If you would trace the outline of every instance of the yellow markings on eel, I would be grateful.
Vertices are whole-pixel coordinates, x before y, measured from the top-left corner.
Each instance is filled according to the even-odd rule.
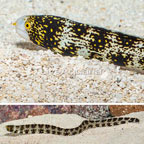
[[[12,23],[20,30],[16,31],[23,37],[28,37],[32,42],[36,44],[44,47],[51,50],[64,56],[76,56],[81,55],[87,59],[95,58],[101,61],[107,61],[114,64],[130,68],[135,68],[140,70],[144,70],[144,39],[134,36],[129,35],[119,32],[114,32],[114,31],[99,27],[81,23],[65,18],[56,16],[44,15],[39,16],[31,15],[32,16],[27,16],[21,17],[16,23]],[[26,21],[30,23],[30,27],[28,30],[25,26]],[[21,32],[18,31],[21,30]]]
[[[53,29],[51,27],[50,32],[53,32]]]
[[[15,26],[16,26],[16,22],[14,23],[11,24]]]
[[[78,28],[78,31],[80,31],[82,30]]]
[[[49,25],[45,25],[43,26],[47,28],[48,26]]]

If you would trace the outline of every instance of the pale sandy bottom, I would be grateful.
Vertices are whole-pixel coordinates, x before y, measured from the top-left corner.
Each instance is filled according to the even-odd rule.
[[[25,144],[77,144],[75,143],[82,144],[101,144],[99,143],[106,144],[129,144],[127,143],[134,144],[143,144],[144,138],[144,112],[140,112],[136,113],[133,113],[128,115],[124,115],[127,116],[136,117],[140,119],[140,123],[138,124],[128,124],[111,127],[100,128],[90,129],[78,135],[72,136],[60,136],[48,134],[46,135],[35,134],[35,135],[12,136],[2,136],[7,133],[4,127],[7,124],[16,124],[37,123],[44,123],[51,124],[62,127],[67,128],[75,127],[79,125],[84,119],[79,116],[72,114],[50,115],[36,116],[21,120],[17,120],[1,124],[0,127],[0,135],[1,133],[0,142],[2,144],[20,144],[18,143]]]
[[[144,102],[144,75],[138,73],[128,71],[120,70],[120,68],[111,64],[105,62],[101,62],[97,60],[87,60],[81,57],[75,58],[67,57],[63,57],[59,55],[54,55],[50,50],[38,49],[36,46],[32,45],[22,38],[16,33],[15,28],[12,24],[14,22],[23,15],[41,14],[54,15],[69,18],[73,20],[123,32],[129,34],[144,37],[144,0],[121,0],[117,1],[113,0],[60,0],[62,1],[54,0],[10,0],[0,0],[0,102],[93,102],[134,102]]]

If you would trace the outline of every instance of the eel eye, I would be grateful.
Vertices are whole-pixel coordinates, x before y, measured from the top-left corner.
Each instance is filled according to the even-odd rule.
[[[25,28],[28,29],[32,28],[31,27],[30,23],[28,22],[25,23]]]

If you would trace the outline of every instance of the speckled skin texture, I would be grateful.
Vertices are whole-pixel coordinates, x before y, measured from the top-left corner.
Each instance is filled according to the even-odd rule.
[[[102,62],[96,59],[86,59],[81,56],[76,57],[62,56],[59,54],[55,54],[46,48],[39,47],[31,42],[21,37],[16,33],[15,26],[12,25],[17,19],[25,15],[36,15],[40,14],[49,15],[53,15],[67,18],[79,22],[117,31],[131,35],[144,38],[144,25],[143,21],[144,5],[144,0],[118,0],[120,1],[112,0],[65,0],[61,1],[55,0],[10,0],[1,0],[0,4],[1,6],[0,19],[0,103],[58,103],[116,103],[139,103],[144,102],[144,75],[131,71],[123,70],[118,66],[106,62]]]
[[[113,32],[113,31],[98,27],[76,22],[62,17],[47,15],[42,15],[40,16],[25,16],[25,28],[29,35],[31,41],[36,44],[40,46],[44,47],[62,55],[67,56],[78,56],[80,55],[88,59],[95,58],[102,61],[107,61],[114,64],[131,68],[136,68],[144,71],[144,39],[128,35],[118,32]]]
[[[70,136],[82,133],[84,131],[91,128],[104,127],[109,127],[123,124],[130,123],[139,123],[139,119],[138,118],[122,117],[118,117],[113,118],[110,118],[101,120],[93,121],[86,120],[81,123],[78,127],[74,128],[68,128],[66,129],[58,127],[52,125],[36,124],[18,125],[7,125],[6,127],[7,131],[8,131],[14,134],[37,134],[35,133],[42,134],[53,134],[66,136]]]
[[[135,117],[139,119],[141,123],[129,123],[121,125],[108,127],[90,128],[86,130],[79,134],[72,136],[63,136],[51,134],[29,134],[25,135],[13,134],[7,134],[10,133],[5,128],[6,125],[17,125],[38,124],[43,124],[56,126],[58,127],[67,129],[68,128],[75,128],[81,124],[85,119],[77,115],[73,114],[63,114],[55,115],[51,114],[39,116],[31,117],[24,119],[9,122],[1,124],[0,127],[1,132],[0,141],[1,143],[10,144],[8,143],[16,144],[20,144],[18,143],[24,144],[28,143],[33,144],[37,143],[39,144],[43,143],[44,144],[71,144],[75,143],[82,144],[98,144],[102,143],[111,144],[117,144],[119,141],[119,144],[130,143],[139,144],[143,144],[144,139],[143,135],[144,129],[144,117],[143,112],[138,112],[136,113],[132,113],[128,115],[123,116],[126,117]]]

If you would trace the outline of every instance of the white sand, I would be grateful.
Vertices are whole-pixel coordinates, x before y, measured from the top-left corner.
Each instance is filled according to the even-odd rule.
[[[144,102],[144,75],[133,72],[121,70],[116,66],[101,62],[97,60],[86,60],[81,57],[76,58],[64,57],[58,55],[54,55],[51,51],[40,49],[28,43],[15,32],[15,28],[10,24],[15,21],[20,17],[24,15],[39,14],[57,15],[69,18],[74,20],[99,26],[139,36],[144,37],[144,1],[142,0],[98,0],[47,0],[49,1],[41,0],[0,0],[0,102]]]
[[[7,133],[6,132],[4,126],[4,125],[9,124],[16,124],[37,123],[44,123],[51,124],[62,127],[66,128],[75,127],[79,125],[84,119],[78,116],[73,114],[49,115],[37,116],[21,120],[12,121],[10,122],[4,123],[0,125],[0,135],[1,133],[0,142],[2,144],[20,144],[18,143],[25,144],[72,144],[76,143],[81,144],[101,144],[99,143],[106,144],[128,144],[126,143],[135,144],[143,144],[144,138],[144,112],[139,112],[137,113],[133,113],[128,115],[124,115],[127,116],[136,117],[140,119],[140,123],[139,124],[135,124],[133,123],[111,127],[100,128],[90,129],[78,135],[72,136],[60,136],[48,134],[40,135],[38,134],[34,135],[12,136],[2,136]]]

